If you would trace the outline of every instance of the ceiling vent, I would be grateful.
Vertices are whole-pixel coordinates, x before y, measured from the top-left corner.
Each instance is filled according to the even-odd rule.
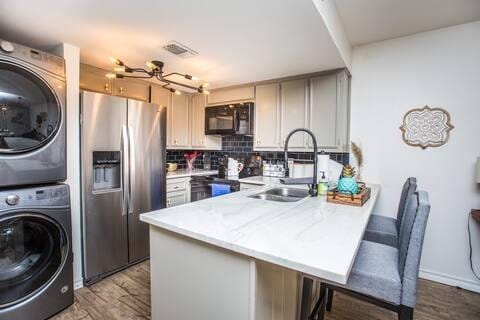
[[[163,47],[165,50],[179,57],[184,58],[189,58],[198,55],[198,52],[176,41],[171,41]]]

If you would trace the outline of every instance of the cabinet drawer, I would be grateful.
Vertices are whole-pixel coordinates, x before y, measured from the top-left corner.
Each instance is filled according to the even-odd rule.
[[[187,194],[187,190],[182,190],[184,191],[180,191],[167,193],[167,208],[180,205],[185,204],[188,202]]]
[[[189,180],[184,178],[182,179],[171,179],[167,180],[167,193],[170,192],[175,191],[186,190],[188,186]]]

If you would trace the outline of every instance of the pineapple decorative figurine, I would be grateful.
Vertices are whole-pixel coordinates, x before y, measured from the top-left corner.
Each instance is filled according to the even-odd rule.
[[[350,165],[345,165],[342,171],[342,178],[338,181],[338,185],[337,188],[338,192],[345,193],[358,194],[359,190],[357,182],[355,178],[355,168]]]

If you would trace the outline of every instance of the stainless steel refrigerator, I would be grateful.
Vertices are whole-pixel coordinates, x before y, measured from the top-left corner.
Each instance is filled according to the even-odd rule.
[[[166,107],[125,98],[84,91],[81,95],[81,142],[83,264],[84,284],[89,285],[118,270],[147,258],[149,254],[149,226],[139,220],[139,214],[166,207],[166,174],[165,170],[166,152]]]

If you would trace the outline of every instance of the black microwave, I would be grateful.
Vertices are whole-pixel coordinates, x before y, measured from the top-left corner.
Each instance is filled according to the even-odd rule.
[[[205,135],[253,135],[254,117],[254,104],[252,101],[247,103],[240,103],[225,105],[211,106],[205,108]]]

